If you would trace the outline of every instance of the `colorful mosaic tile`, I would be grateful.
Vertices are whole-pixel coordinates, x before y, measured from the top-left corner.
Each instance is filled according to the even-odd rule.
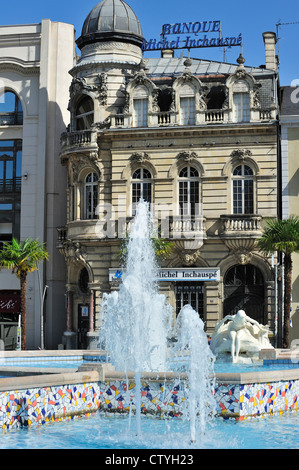
[[[105,382],[38,388],[19,391],[0,392],[0,426],[5,430],[21,426],[41,425],[48,422],[71,418],[76,415],[87,415],[99,409],[110,411],[127,412],[130,408],[134,409],[136,405],[135,396],[136,383],[117,380],[109,382]],[[243,420],[249,417],[277,413],[294,410],[298,411],[299,380],[270,383],[238,385],[234,384],[220,384],[215,387],[215,397],[217,405],[217,413],[225,418],[233,417],[239,420]],[[187,400],[188,388],[184,382],[165,382],[161,383],[157,382],[143,382],[141,390],[141,407],[143,412],[160,415],[179,416],[184,413]]]

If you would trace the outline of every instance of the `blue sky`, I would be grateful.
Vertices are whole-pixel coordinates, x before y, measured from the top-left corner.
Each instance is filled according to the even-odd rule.
[[[298,23],[279,27],[279,35],[280,79],[281,85],[290,85],[293,80],[299,79],[298,42],[299,34],[299,7],[298,0],[251,0],[250,3],[237,0],[215,0],[210,2],[197,0],[152,0],[147,2],[139,0],[126,0],[136,13],[141,23],[145,39],[159,38],[163,24],[170,23],[221,20],[223,36],[237,36],[242,32],[243,40],[243,55],[246,60],[246,65],[253,66],[258,66],[265,63],[265,55],[262,35],[264,31],[276,31],[276,23]],[[76,30],[76,37],[79,37],[84,20],[90,11],[96,4],[98,0],[68,0],[45,2],[38,0],[17,0],[10,2],[6,2],[1,11],[0,24],[5,25],[14,24],[37,23],[42,19],[48,18],[53,21],[60,21],[73,24]],[[222,61],[224,57],[223,48],[191,49],[191,56],[201,58]],[[226,62],[235,63],[240,51],[239,47],[233,47],[226,51]]]

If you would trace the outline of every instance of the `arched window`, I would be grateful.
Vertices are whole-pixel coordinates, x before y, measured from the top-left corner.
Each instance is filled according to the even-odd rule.
[[[193,217],[199,215],[199,174],[196,168],[187,166],[180,171],[179,176],[179,198],[180,216],[191,216]]]
[[[0,126],[9,125],[23,125],[23,111],[21,103],[18,97],[14,92],[10,91],[4,91],[4,93],[0,94]]]
[[[134,90],[133,101],[133,127],[148,127],[148,89],[144,86],[139,86]]]
[[[98,177],[96,173],[91,173],[87,175],[85,180],[84,191],[84,219],[93,219],[97,218],[96,211],[98,204]]]
[[[247,82],[243,80],[238,80],[235,84],[233,88],[233,104],[234,118],[234,122],[250,122],[250,101],[249,86]]]
[[[247,164],[243,164],[236,167],[233,172],[233,214],[254,214],[254,176],[253,171]]]
[[[132,176],[132,211],[134,216],[137,204],[142,198],[145,202],[152,203],[152,185],[151,181],[152,177],[151,172],[144,168],[139,168],[135,170]]]
[[[84,96],[79,102],[76,108],[75,115],[75,129],[78,130],[82,130],[89,129],[93,123],[94,121],[94,104],[92,98],[88,96]]]
[[[180,125],[195,125],[196,120],[195,113],[196,109],[195,102],[195,93],[193,88],[190,84],[186,84],[181,86],[179,91],[180,97]]]

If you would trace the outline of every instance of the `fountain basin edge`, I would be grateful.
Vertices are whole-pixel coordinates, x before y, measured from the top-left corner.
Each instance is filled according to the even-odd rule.
[[[90,414],[99,411],[123,413],[135,408],[135,389],[134,374],[115,371],[109,364],[86,363],[76,372],[56,369],[36,375],[0,379],[0,425],[3,430],[23,426],[39,425]],[[216,374],[215,394],[217,405],[217,415],[226,418],[233,418],[239,420],[270,414],[298,411],[299,381],[299,368],[263,372],[225,373]],[[141,407],[143,413],[164,416],[181,416],[184,412],[188,387],[186,374],[173,372],[159,373],[142,373]]]

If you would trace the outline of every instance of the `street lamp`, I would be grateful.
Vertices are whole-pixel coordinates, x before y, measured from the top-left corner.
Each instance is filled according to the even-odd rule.
[[[44,303],[46,292],[49,286],[47,285],[45,285],[43,293],[41,300],[41,350],[45,349],[44,348]]]

